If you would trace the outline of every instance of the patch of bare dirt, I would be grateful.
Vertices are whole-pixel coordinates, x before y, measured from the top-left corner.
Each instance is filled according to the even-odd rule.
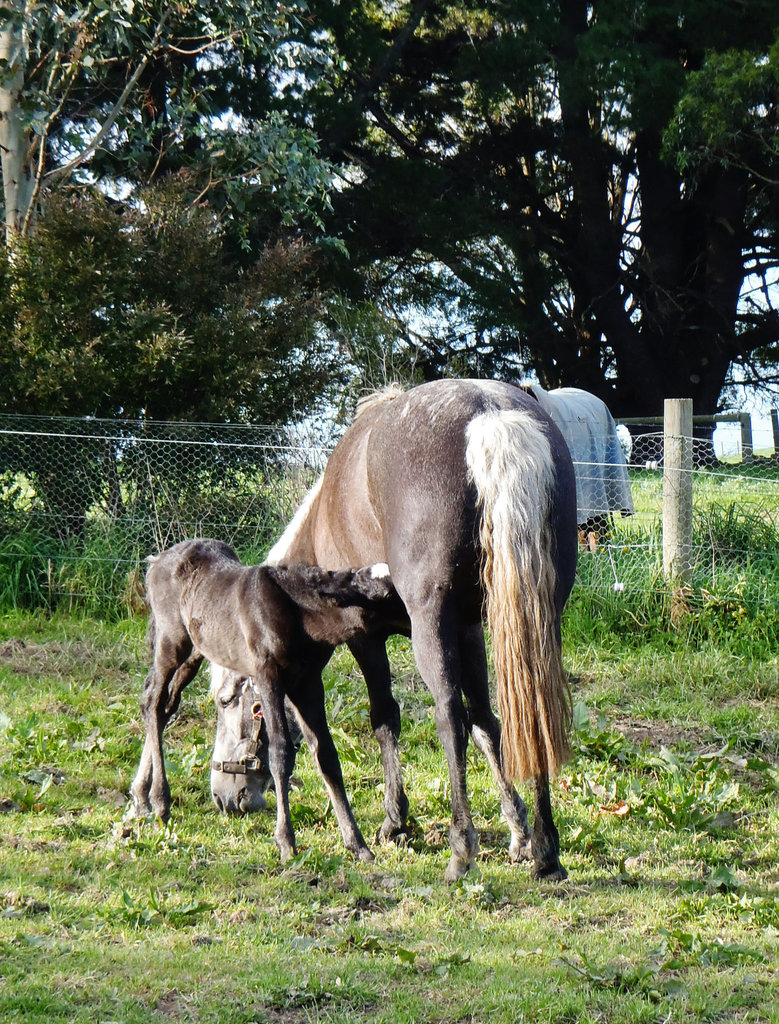
[[[639,747],[645,743],[651,746],[673,748],[691,746],[702,751],[715,748],[710,739],[710,732],[701,728],[686,728],[659,721],[640,719],[625,715],[616,715],[608,720],[612,725],[635,745]]]
[[[160,996],[153,1005],[153,1011],[165,1017],[174,1020],[184,1019],[189,1020],[197,1019],[197,1015],[193,1006],[186,998],[176,991],[171,991]]]
[[[135,677],[125,664],[112,663],[111,651],[97,649],[82,641],[49,641],[43,645],[17,637],[12,637],[0,643],[0,663],[14,674],[35,677],[46,675],[82,674],[91,678],[96,664],[100,664],[102,677],[127,682]]]
[[[278,1008],[274,1007],[272,1008],[265,1008],[261,1011],[263,1020],[269,1024],[310,1024],[312,1017],[311,1011],[301,1007]]]

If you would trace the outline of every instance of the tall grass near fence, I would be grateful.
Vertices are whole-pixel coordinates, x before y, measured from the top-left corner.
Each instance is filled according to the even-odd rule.
[[[740,510],[732,504],[711,506],[696,513],[694,543],[696,556],[692,582],[683,595],[684,614],[671,621],[671,594],[662,574],[662,549],[659,525],[655,524],[638,535],[632,525],[627,536],[618,526],[610,540],[595,552],[580,553],[576,584],[565,614],[565,631],[572,642],[622,643],[656,641],[662,644],[720,643],[736,654],[754,658],[779,649],[779,530],[757,510]],[[0,536],[0,610],[25,609],[78,610],[113,620],[143,611],[144,558],[155,545],[145,547],[134,537],[131,544],[122,529],[100,530],[67,544],[53,546],[51,538],[29,527]],[[276,510],[265,504],[266,528],[257,530],[239,552],[246,561],[259,561],[290,512],[289,501]]]
[[[190,536],[214,536],[233,544],[245,558],[258,559],[290,518],[317,471],[322,450],[280,436],[279,430],[214,424],[144,423],[0,417],[0,607],[84,609],[115,616],[138,606],[144,557]]]
[[[566,627],[571,637],[578,636],[582,643],[594,639],[618,643],[633,640],[686,645],[707,642],[720,643],[742,656],[760,657],[779,648],[779,530],[771,515],[733,503],[698,506],[694,519],[693,558],[689,584],[682,592],[672,591],[662,572],[662,539],[659,521],[637,534],[634,527],[618,525],[608,543],[595,553],[580,553],[576,585],[566,610]]]
[[[116,619],[142,609],[145,556],[189,536],[214,536],[231,543],[246,561],[260,560],[286,524],[326,460],[327,446],[286,437],[270,429],[209,424],[163,424],[0,417],[0,609],[80,610]],[[615,643],[657,634],[675,643],[722,642],[747,655],[778,643],[779,626],[779,468],[774,459],[747,459],[735,466],[715,461],[711,447],[695,447],[694,531],[689,582],[683,593],[671,595],[662,572],[662,454],[654,435],[634,440],[634,464],[630,472],[635,515],[617,519],[596,553],[581,553],[576,586],[566,614],[567,629],[580,638],[603,636]]]

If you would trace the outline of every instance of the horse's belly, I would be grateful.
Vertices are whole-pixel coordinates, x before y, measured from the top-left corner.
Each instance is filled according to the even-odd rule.
[[[386,561],[384,542],[377,521],[371,513],[361,509],[351,508],[342,518],[324,520],[316,525],[314,544],[317,565],[329,570],[365,566]]]
[[[221,619],[215,622],[210,621],[210,617],[206,615],[201,617],[191,616],[187,621],[187,630],[195,647],[207,660],[245,676],[253,676],[256,671],[256,666],[243,634],[228,621]]]

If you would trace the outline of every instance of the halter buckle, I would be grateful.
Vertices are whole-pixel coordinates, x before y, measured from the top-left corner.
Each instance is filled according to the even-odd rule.
[[[211,769],[212,771],[243,775],[255,772],[259,772],[263,770],[263,766],[261,760],[256,757],[247,757],[239,761],[225,761],[211,760]]]

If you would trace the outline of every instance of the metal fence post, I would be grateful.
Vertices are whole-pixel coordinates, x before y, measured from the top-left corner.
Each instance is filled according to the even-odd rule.
[[[663,567],[666,580],[682,587],[689,582],[692,542],[692,501],[693,493],[692,470],[692,399],[666,399],[664,405],[663,537]]]

